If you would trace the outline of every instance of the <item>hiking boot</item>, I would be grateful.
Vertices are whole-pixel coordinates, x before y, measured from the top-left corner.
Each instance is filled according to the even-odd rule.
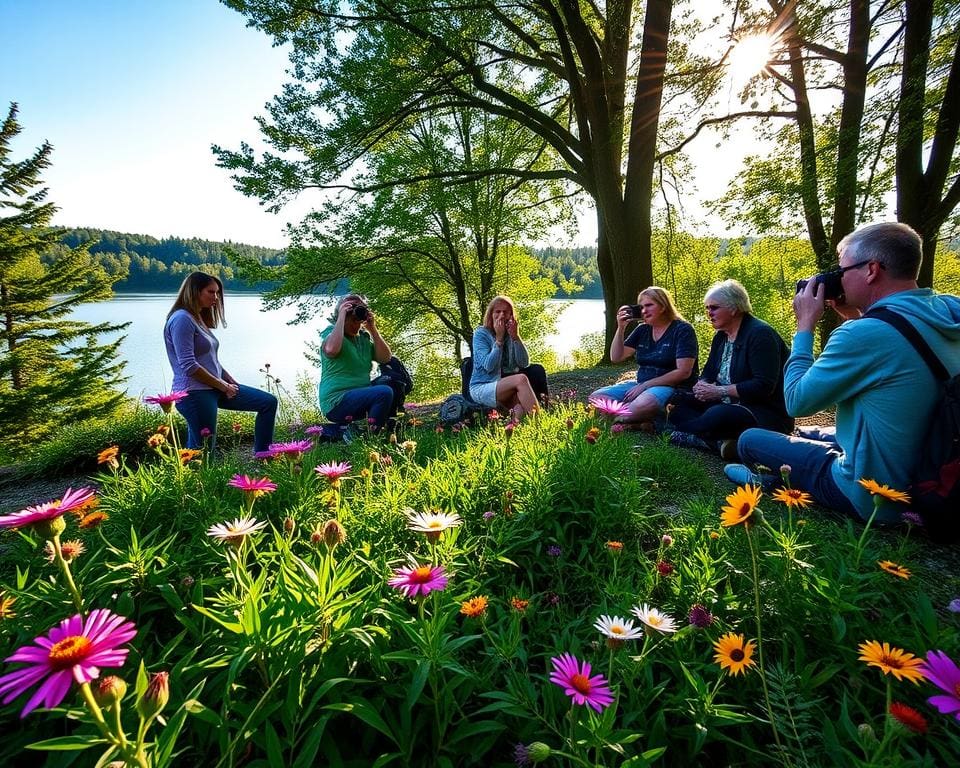
[[[671,445],[707,451],[711,451],[710,445],[704,440],[692,433],[676,430],[670,434],[668,441]]]

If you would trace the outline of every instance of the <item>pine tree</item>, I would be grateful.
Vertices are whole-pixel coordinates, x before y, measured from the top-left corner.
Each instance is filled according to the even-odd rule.
[[[72,309],[81,303],[107,299],[118,276],[111,277],[90,255],[87,246],[69,249],[57,248],[55,258],[44,260],[43,256],[58,244],[59,233],[48,226],[57,208],[47,200],[48,189],[42,186],[41,172],[51,164],[52,147],[47,141],[28,158],[17,162],[11,158],[11,142],[21,131],[14,102],[0,130],[0,448],[23,447],[25,441],[41,439],[63,424],[111,414],[123,400],[123,394],[110,387],[122,380],[123,364],[116,359],[121,338],[101,344],[100,334],[120,332],[128,324],[91,324],[67,319]]]

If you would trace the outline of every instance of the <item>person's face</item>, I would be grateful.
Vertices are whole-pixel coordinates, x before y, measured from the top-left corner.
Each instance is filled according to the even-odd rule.
[[[501,319],[505,325],[513,316],[512,309],[508,304],[502,303],[498,303],[493,310],[492,316],[495,326]]]
[[[839,267],[848,269],[841,274],[841,286],[843,287],[845,304],[855,307],[863,307],[867,302],[869,291],[869,286],[867,279],[869,275],[871,262],[867,260],[856,262],[849,253],[848,249],[844,248],[839,255]]]
[[[353,314],[353,308],[360,306],[364,306],[363,301],[356,299],[349,302],[349,308],[344,320],[344,332],[350,336],[356,336],[360,331],[363,321],[356,319]]]
[[[200,293],[199,300],[202,309],[207,309],[214,307],[218,302],[220,290],[218,285],[215,281],[211,281],[208,285],[203,288]]]
[[[736,316],[735,310],[719,302],[717,298],[709,295],[705,300],[705,308],[709,320],[714,329],[719,330],[724,330],[729,327]]]
[[[641,309],[641,318],[644,323],[652,325],[656,324],[660,320],[665,310],[656,302],[652,298],[645,296],[639,296],[638,303]]]

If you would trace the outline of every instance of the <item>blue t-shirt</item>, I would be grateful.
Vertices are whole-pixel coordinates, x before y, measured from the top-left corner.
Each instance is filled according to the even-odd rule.
[[[693,358],[695,362],[689,378],[673,386],[685,388],[690,387],[697,381],[698,371],[696,361],[698,357],[698,344],[694,329],[688,322],[681,320],[673,320],[659,340],[653,341],[653,327],[642,322],[624,341],[624,346],[636,349],[635,357],[638,365],[637,382],[642,383],[677,369],[676,359]]]

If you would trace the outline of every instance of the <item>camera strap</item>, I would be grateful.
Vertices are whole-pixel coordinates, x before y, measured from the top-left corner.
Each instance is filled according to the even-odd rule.
[[[885,307],[877,307],[867,311],[863,316],[881,320],[892,326],[901,333],[920,355],[938,380],[943,381],[950,379],[949,373],[938,357],[932,350],[917,329],[901,315]]]

